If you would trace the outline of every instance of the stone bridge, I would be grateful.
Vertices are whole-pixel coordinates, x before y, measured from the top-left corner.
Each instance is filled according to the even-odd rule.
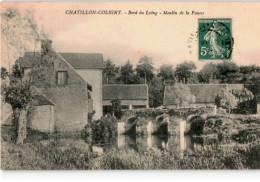
[[[118,133],[121,134],[138,134],[136,135],[143,134],[159,134],[178,135],[180,130],[180,123],[185,122],[184,132],[188,132],[192,121],[197,118],[200,119],[206,119],[208,115],[216,115],[216,106],[206,106],[204,107],[190,107],[170,109],[149,109],[129,110],[125,112],[120,121],[118,127]]]

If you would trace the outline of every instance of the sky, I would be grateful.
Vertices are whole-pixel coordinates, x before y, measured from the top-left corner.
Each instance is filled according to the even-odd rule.
[[[43,27],[53,42],[53,46],[57,52],[103,53],[104,59],[110,58],[118,65],[124,64],[128,59],[135,65],[143,54],[153,58],[155,68],[163,64],[170,64],[174,66],[184,61],[194,61],[199,69],[208,61],[198,61],[198,44],[195,40],[188,42],[191,34],[195,35],[198,27],[198,18],[232,18],[232,34],[234,38],[234,44],[232,57],[232,61],[239,65],[248,65],[255,64],[260,66],[260,2],[219,2],[215,3],[203,2],[125,2],[58,2],[41,2],[5,3],[1,2],[2,7],[2,11],[7,7],[14,6],[23,12],[27,9],[33,10],[39,27]],[[152,11],[157,12],[169,11],[184,12],[189,11],[204,12],[203,15],[144,15],[131,15],[125,14],[129,11]],[[65,14],[66,10],[121,10],[121,15],[78,15]],[[3,66],[7,63],[2,61]],[[3,50],[2,59],[5,54]]]

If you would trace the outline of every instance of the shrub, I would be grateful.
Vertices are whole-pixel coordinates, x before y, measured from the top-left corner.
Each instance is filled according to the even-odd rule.
[[[93,141],[103,142],[108,140],[117,135],[117,120],[109,114],[103,117],[99,120],[92,122],[91,122],[87,124],[82,132],[82,137],[91,137]]]
[[[253,142],[260,139],[260,129],[258,128],[256,129],[246,129],[241,131],[240,130],[238,134],[234,135],[233,134],[233,138],[234,140],[239,142],[240,143],[246,143]]]
[[[198,116],[199,117],[194,117],[194,118],[190,120],[191,124],[190,129],[190,134],[193,135],[202,135],[203,133],[204,126],[205,124],[205,120],[202,118]]]

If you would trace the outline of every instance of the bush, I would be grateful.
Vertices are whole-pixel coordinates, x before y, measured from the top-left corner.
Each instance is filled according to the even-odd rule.
[[[260,139],[260,129],[258,128],[256,129],[246,129],[238,132],[240,133],[233,135],[233,139],[236,141],[238,141],[240,143],[246,143],[253,142]]]
[[[256,99],[251,99],[253,100],[242,101],[244,102],[239,102],[239,103],[236,109],[235,108],[235,113],[238,114],[255,114],[256,112],[256,110],[257,106],[256,108],[257,102],[256,104]]]
[[[117,132],[117,120],[109,114],[103,117],[99,120],[92,122],[91,122],[87,124],[82,132],[82,137],[91,137],[92,139],[93,140],[97,142],[105,142],[112,138],[112,137],[116,136]]]
[[[194,118],[190,120],[191,124],[190,129],[190,134],[193,135],[202,135],[203,133],[204,126],[205,124],[205,120],[202,118],[198,116],[199,117],[194,117]]]

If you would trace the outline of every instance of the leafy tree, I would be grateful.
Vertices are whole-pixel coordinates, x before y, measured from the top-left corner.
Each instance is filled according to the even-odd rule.
[[[18,80],[19,78],[21,81],[22,77],[22,72],[19,66],[19,65],[18,61],[16,61],[12,68],[12,74],[10,75],[11,77],[11,81],[13,81],[13,82]]]
[[[238,99],[227,89],[223,88],[225,89],[222,89],[220,93],[216,95],[215,100],[215,105],[216,103],[217,107],[221,107],[227,110],[230,115],[231,109],[232,109],[236,108],[238,103]]]
[[[196,65],[192,62],[191,61],[189,62],[185,61],[185,62],[178,65],[177,66],[176,71],[175,69],[175,74],[178,80],[178,82],[181,82],[185,84],[187,83],[189,78],[191,77],[192,73],[192,71],[196,69]]]
[[[164,83],[168,80],[174,80],[175,76],[174,75],[174,70],[172,65],[167,65],[166,64],[162,65],[159,69],[159,71],[158,76],[162,78]]]
[[[216,80],[219,73],[218,70],[217,65],[212,63],[209,63],[205,65],[201,70],[198,75],[199,82],[205,83],[209,83],[213,80]]]
[[[194,103],[196,100],[195,96],[191,94],[191,92],[188,86],[184,84],[180,83],[175,83],[170,92],[170,97],[174,104],[178,106],[185,106]]]
[[[251,114],[255,112],[256,104],[253,93],[249,90],[246,88],[242,88],[244,89],[237,89],[232,91],[233,95],[235,95],[238,100],[239,100],[237,108],[237,113],[246,114]]]
[[[198,72],[192,72],[189,78],[188,77],[188,82],[186,83],[193,84],[198,84],[199,83],[198,76]]]
[[[246,88],[242,88],[244,89],[237,89],[232,91],[233,95],[236,96],[237,99],[238,97],[239,101],[245,101],[253,99],[254,96],[252,92]]]
[[[257,95],[259,93],[260,81],[260,67],[258,66],[253,65],[251,66],[241,66],[240,69],[240,73],[244,74],[243,75],[243,78],[242,83],[245,84],[248,89],[255,95]]]
[[[106,84],[109,84],[111,79],[115,77],[117,74],[119,70],[118,66],[117,68],[116,66],[112,61],[111,59],[107,59],[104,63],[103,75],[106,80]]]
[[[255,65],[250,65],[248,66],[240,66],[240,73],[245,74],[250,74],[256,72],[260,73],[260,67]]]
[[[10,62],[10,54],[17,58],[15,63],[9,75],[10,83],[4,83],[1,93],[4,101],[8,103],[12,106],[14,119],[13,124],[15,131],[15,138],[17,144],[22,144],[26,137],[27,115],[27,111],[31,104],[35,95],[33,87],[33,83],[31,79],[22,78],[22,71],[21,71],[18,63],[24,51],[28,50],[33,44],[34,48],[39,39],[43,34],[39,33],[37,26],[34,20],[33,13],[27,10],[25,14],[21,14],[17,9],[13,8],[8,8],[1,14],[2,22],[2,26],[1,31],[3,39],[3,44],[7,49],[8,59],[9,64]]]
[[[162,105],[163,103],[164,89],[165,87],[163,82],[161,78],[156,76],[157,77],[155,77],[150,81],[148,85],[149,87],[148,92],[149,90],[149,103],[150,107],[157,107]]]
[[[15,135],[16,143],[21,144],[26,137],[26,130],[27,116],[27,112],[29,105],[33,98],[33,94],[32,90],[31,85],[28,81],[22,81],[22,79],[18,77],[16,73],[14,75],[14,70],[16,70],[16,68],[14,68],[12,73],[9,78],[11,80],[9,84],[4,84],[2,90],[2,92],[3,98],[5,102],[10,104],[13,110],[13,114],[14,118],[13,120],[13,124],[15,131]]]
[[[1,80],[5,80],[5,79],[8,75],[7,69],[5,67],[1,67]]]
[[[7,58],[6,58],[9,64],[9,69],[12,62],[10,58],[14,58],[14,60],[22,56],[25,51],[29,49],[31,50],[35,50],[36,45],[39,43],[40,39],[43,35],[46,35],[44,33],[39,31],[32,11],[28,10],[26,10],[25,14],[21,14],[19,10],[15,8],[11,7],[10,7],[5,9],[5,10],[1,15],[1,29],[2,39],[4,43],[2,44],[5,48],[7,51]]]
[[[235,80],[239,80],[239,76],[241,79],[241,75],[239,75],[239,68],[235,63],[231,62],[223,62],[219,64],[218,63],[217,68],[219,73],[217,77],[221,82],[222,83],[231,83],[238,82]]]
[[[144,78],[144,82],[145,84],[153,78],[154,74],[153,72],[154,70],[152,58],[147,56],[142,56],[139,61],[137,66],[136,69],[137,74],[141,77]]]
[[[133,81],[133,77],[134,71],[133,66],[129,60],[122,66],[121,65],[120,74],[120,78],[118,79],[123,80],[121,81],[125,84],[128,84],[132,82]]]

